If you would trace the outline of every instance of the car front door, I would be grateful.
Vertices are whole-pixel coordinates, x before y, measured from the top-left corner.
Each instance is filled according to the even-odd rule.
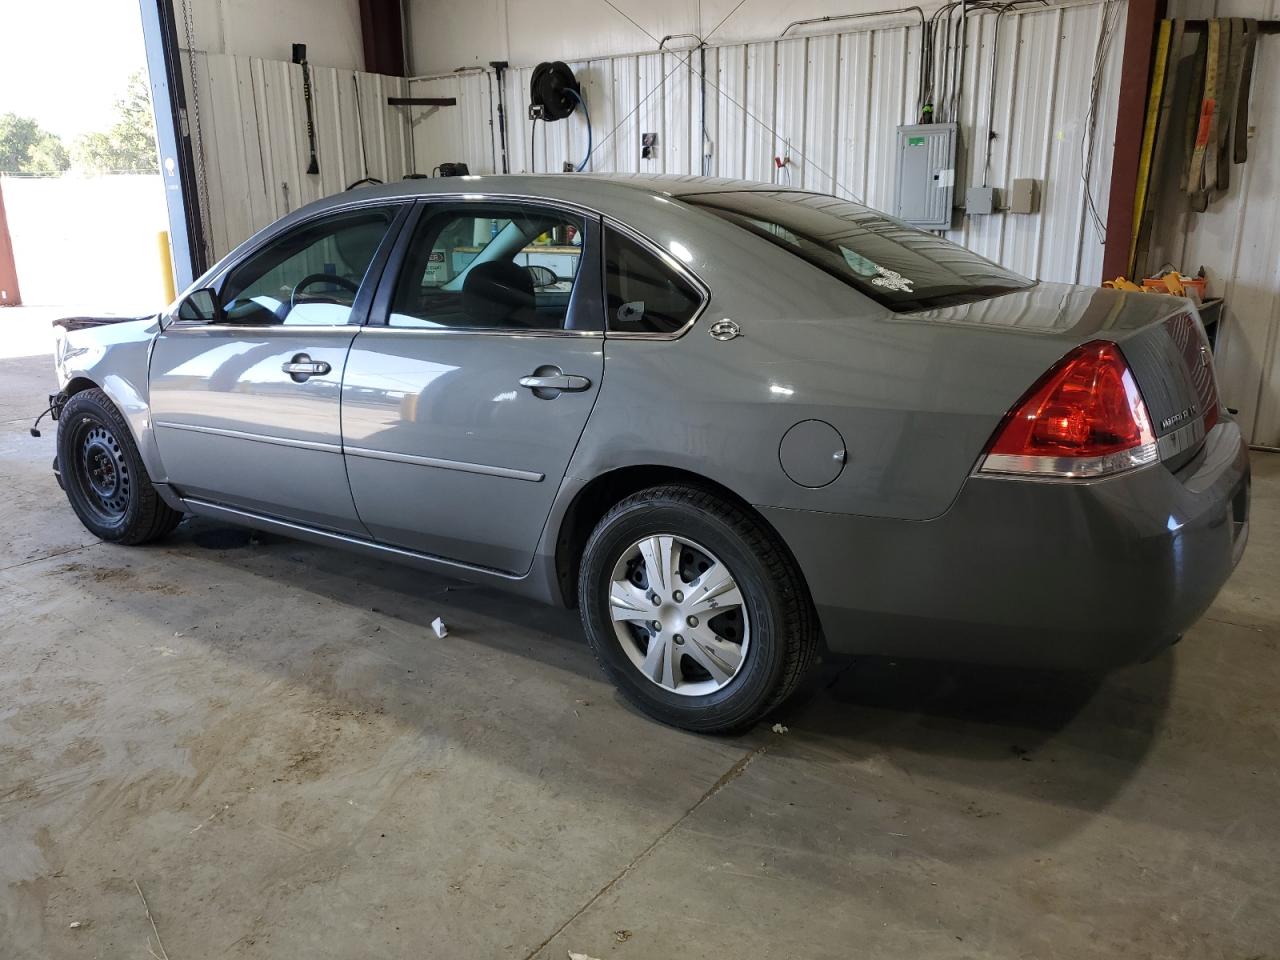
[[[366,312],[400,218],[408,215],[411,204],[364,205],[313,219],[286,231],[232,266],[216,285],[217,306],[208,317],[184,308],[156,340],[150,366],[150,394],[156,442],[170,482],[181,495],[331,530],[367,535],[354,509],[341,452],[340,396],[342,375],[351,343]]]
[[[361,518],[378,541],[485,568],[519,574],[527,571],[554,498],[597,395],[603,373],[603,314],[599,261],[600,223],[588,215],[540,202],[450,201],[424,201],[412,232],[408,227],[386,270],[367,325],[353,342],[343,383],[344,446],[352,493]]]

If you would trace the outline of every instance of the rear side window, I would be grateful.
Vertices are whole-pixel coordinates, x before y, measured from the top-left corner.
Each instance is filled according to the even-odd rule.
[[[607,328],[609,332],[669,335],[681,330],[696,314],[703,302],[703,295],[674,265],[616,229],[606,230],[605,249],[607,306]]]
[[[433,204],[424,215],[411,239],[387,324],[399,327],[518,331],[527,329],[550,330],[570,328],[571,305],[583,252],[585,220],[576,214],[536,205],[470,202],[457,205]],[[598,313],[593,318],[598,330]]]
[[[825,195],[793,191],[760,190],[688,195],[680,198],[692,206],[714,213],[818,268],[892,310],[902,312],[938,308],[985,299],[1031,286],[1033,282],[941,237],[907,225],[864,206]]]

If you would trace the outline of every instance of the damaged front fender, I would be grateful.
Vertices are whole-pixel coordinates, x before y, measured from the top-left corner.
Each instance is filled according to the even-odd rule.
[[[151,346],[161,328],[158,316],[133,319],[76,317],[55,321],[55,367],[61,393],[68,396],[93,385],[101,389],[125,417],[148,473],[155,484],[164,484],[166,476],[155,442],[150,418],[148,380]]]

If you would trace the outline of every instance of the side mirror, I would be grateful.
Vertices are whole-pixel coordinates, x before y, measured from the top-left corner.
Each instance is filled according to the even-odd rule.
[[[210,288],[204,288],[193,291],[180,302],[176,316],[181,321],[210,323],[219,321],[222,317],[222,312],[215,292]]]

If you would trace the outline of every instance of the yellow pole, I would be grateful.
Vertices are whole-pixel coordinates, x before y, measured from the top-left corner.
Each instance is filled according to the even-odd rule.
[[[176,299],[175,282],[170,251],[169,232],[160,230],[157,234],[157,250],[159,255],[162,285],[165,304],[170,304]]]

